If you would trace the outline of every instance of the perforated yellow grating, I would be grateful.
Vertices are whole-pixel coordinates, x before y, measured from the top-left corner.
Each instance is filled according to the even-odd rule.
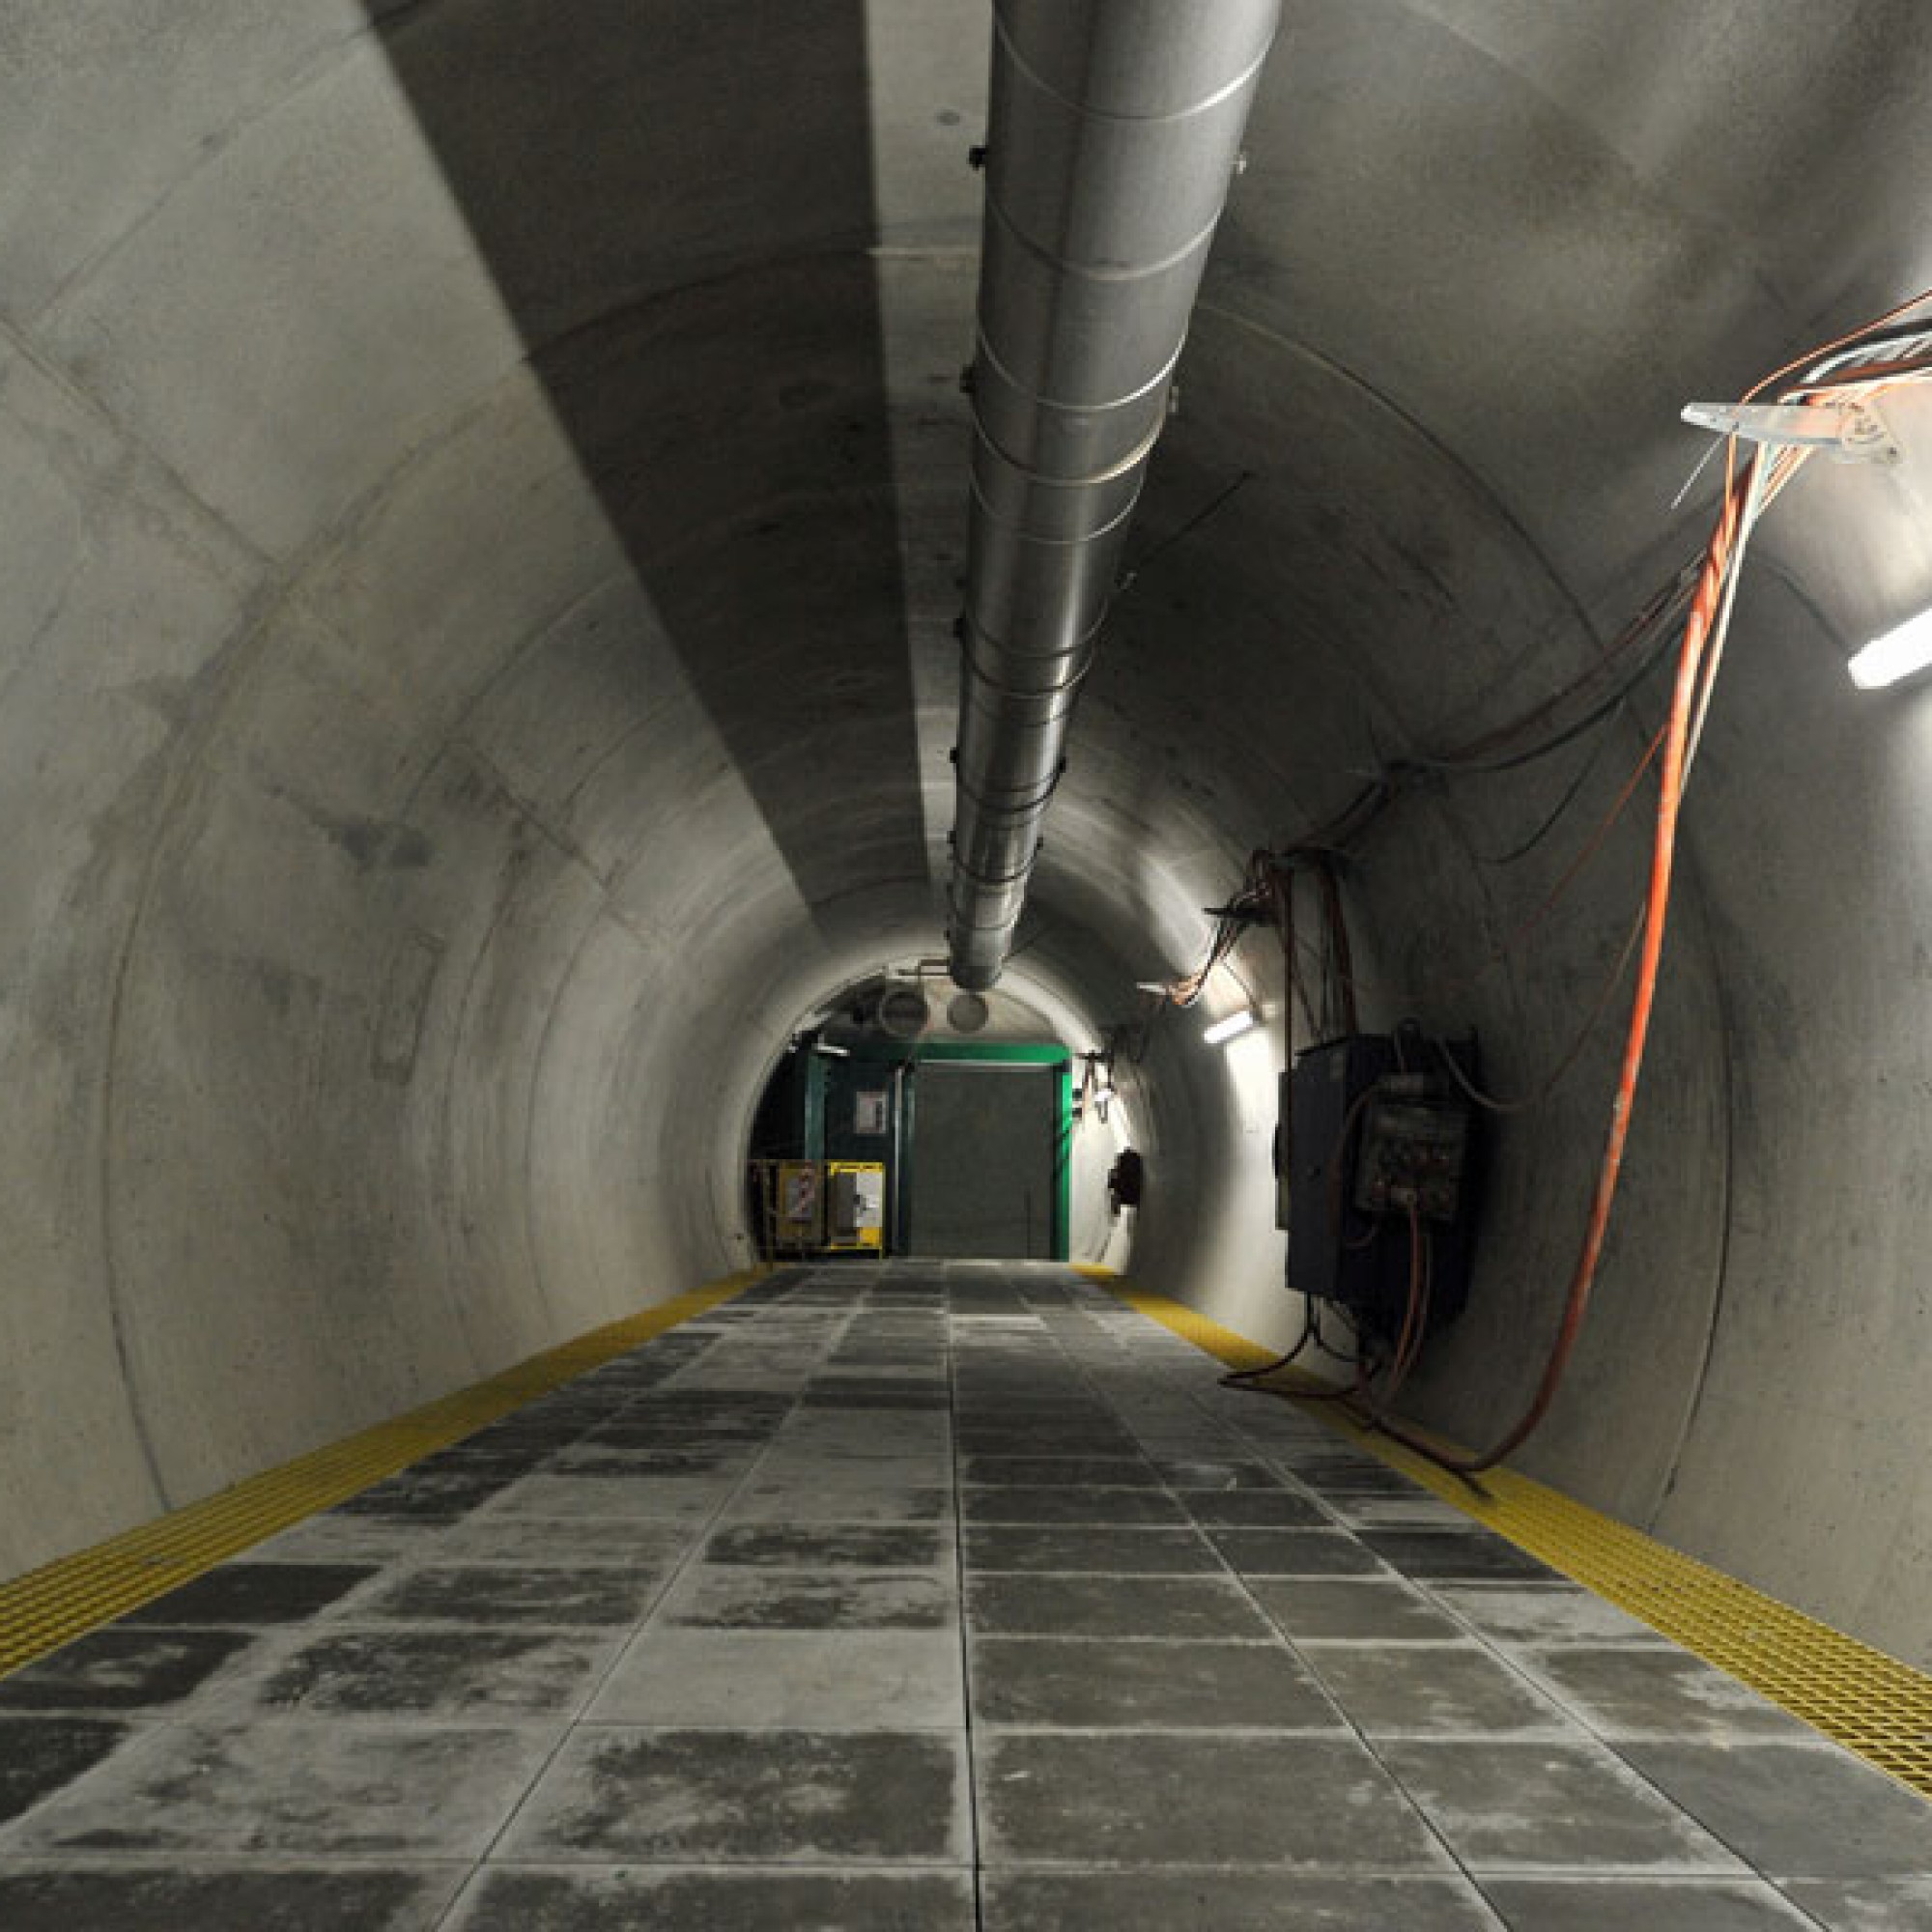
[[[754,1269],[722,1279],[566,1343],[486,1380],[261,1474],[140,1527],[0,1584],[0,1676],[15,1669],[98,1625],[121,1615],[232,1556],[483,1427],[515,1408],[737,1294],[767,1270]]]
[[[1631,1527],[1506,1468],[1485,1474],[1480,1492],[1412,1452],[1350,1421],[1327,1403],[1307,1410],[1489,1527],[1714,1664],[1922,1795],[1932,1798],[1932,1678]],[[1082,1270],[1102,1281],[1129,1305],[1233,1368],[1259,1368],[1275,1353],[1167,1297],[1130,1288],[1101,1270]],[[1320,1387],[1318,1380],[1292,1372],[1283,1386]]]

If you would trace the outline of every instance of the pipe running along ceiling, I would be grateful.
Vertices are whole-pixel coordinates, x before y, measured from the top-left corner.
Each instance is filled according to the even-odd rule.
[[[1279,0],[1236,0],[1205,12],[1146,0],[1004,0],[995,7],[978,337],[970,377],[974,431],[949,938],[952,979],[967,989],[991,987],[1011,947],[1081,685],[1092,661],[1151,454],[1163,429],[1191,310],[1237,156],[1249,106],[1279,15]]]

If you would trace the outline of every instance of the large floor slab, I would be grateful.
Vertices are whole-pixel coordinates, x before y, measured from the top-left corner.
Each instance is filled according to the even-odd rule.
[[[851,1932],[1243,1932],[1412,1927],[1417,1932],[1889,1932],[1932,1921],[1932,1808],[1293,1409],[1220,1386],[1218,1365],[1070,1271],[1042,1265],[863,1264],[788,1271],[0,1683],[0,1923],[11,1932],[576,1932],[809,1926]]]

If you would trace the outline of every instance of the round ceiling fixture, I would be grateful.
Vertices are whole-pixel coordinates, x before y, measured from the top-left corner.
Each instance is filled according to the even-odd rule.
[[[930,1008],[923,994],[916,985],[901,985],[889,988],[878,998],[877,1020],[882,1031],[897,1039],[910,1039],[920,1036],[930,1019]]]
[[[987,1024],[989,1009],[987,1002],[978,993],[963,990],[954,994],[947,1008],[947,1021],[953,1031],[963,1034],[977,1034]]]

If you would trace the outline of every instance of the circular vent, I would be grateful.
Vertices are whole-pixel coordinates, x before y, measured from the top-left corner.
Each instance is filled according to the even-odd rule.
[[[885,1033],[897,1039],[911,1039],[923,1032],[929,1021],[930,1009],[924,995],[914,985],[890,988],[880,996],[877,1011],[879,1026]]]
[[[953,1031],[963,1034],[976,1034],[987,1024],[989,1009],[987,1003],[982,997],[973,991],[959,991],[950,1001],[947,1010],[948,1023]]]

